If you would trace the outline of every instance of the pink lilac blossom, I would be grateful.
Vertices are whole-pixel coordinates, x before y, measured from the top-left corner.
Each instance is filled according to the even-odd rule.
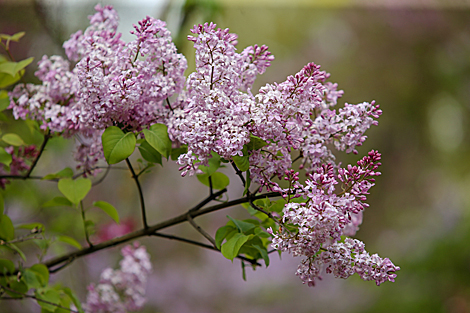
[[[56,56],[42,58],[36,75],[43,85],[18,85],[10,94],[14,118],[30,118],[38,121],[41,128],[68,137],[75,135],[79,143],[74,157],[85,175],[94,173],[96,163],[103,158],[100,137],[106,127],[114,125],[126,131],[139,132],[155,123],[165,123],[174,146],[187,145],[187,152],[177,158],[182,176],[198,173],[198,165],[207,165],[213,151],[229,162],[234,156],[249,156],[249,174],[252,184],[259,184],[258,190],[279,191],[287,201],[280,220],[290,227],[280,227],[279,232],[269,229],[273,248],[303,257],[297,274],[306,284],[313,285],[323,266],[337,277],[345,278],[357,272],[364,280],[374,280],[377,284],[394,279],[396,268],[390,260],[366,253],[362,243],[349,239],[342,241],[342,236],[353,236],[361,223],[369,189],[374,185],[381,156],[377,151],[371,151],[354,166],[342,167],[336,163],[332,149],[358,154],[357,148],[366,140],[365,131],[376,124],[382,112],[376,103],[345,104],[344,108],[334,109],[343,93],[336,83],[327,82],[330,76],[315,63],[309,63],[294,75],[288,76],[284,82],[264,85],[256,95],[251,90],[257,75],[264,73],[274,58],[265,46],[253,45],[237,53],[237,35],[210,23],[194,26],[188,39],[194,43],[196,70],[185,79],[186,59],[178,53],[164,22],[148,17],[134,25],[135,40],[126,44],[117,32],[118,16],[112,7],[98,5],[87,30],[73,34],[64,47],[69,60],[77,63],[72,69],[69,61]],[[103,272],[101,284],[90,287],[88,306],[99,312],[113,308],[117,312],[133,307],[140,307],[142,301],[139,275],[126,273],[127,269],[137,269],[136,248],[124,251],[126,266],[116,271],[109,269]],[[252,151],[245,149],[253,135],[267,142],[262,148]],[[292,167],[295,160],[300,160],[300,168],[305,170],[308,179],[302,184]],[[136,279],[136,289],[127,289],[131,279]],[[288,181],[288,188],[284,188],[275,179]],[[128,298],[124,302],[114,301],[122,294]],[[299,156],[294,159],[292,153],[298,150]],[[293,202],[296,197],[306,200]]]
[[[136,25],[131,33],[138,37],[133,41],[127,44],[120,39],[121,35],[116,33],[114,28],[95,30],[96,26],[92,24],[91,31],[86,31],[80,42],[83,56],[76,66],[80,84],[80,89],[78,94],[80,111],[80,122],[87,126],[97,129],[104,129],[113,125],[129,131],[138,131],[157,122],[164,122],[172,111],[166,101],[172,95],[181,91],[184,83],[184,72],[187,66],[185,57],[178,53],[164,22],[150,17],[146,17]],[[99,20],[104,24],[107,20],[108,16],[102,16]],[[99,10],[95,15],[102,15]],[[111,14],[111,18],[118,18]]]
[[[182,91],[185,79],[183,75],[187,66],[185,57],[178,53],[164,22],[148,17],[139,22],[132,33],[136,36],[135,40],[127,44],[121,40],[121,34],[117,33],[118,19],[117,12],[110,6],[101,7],[97,4],[95,14],[89,17],[91,25],[83,32],[79,31],[63,44],[69,60],[77,63],[72,69],[70,62],[59,56],[44,57],[38,62],[39,69],[35,74],[42,81],[42,85],[18,84],[10,94],[10,106],[16,119],[32,119],[38,121],[41,129],[48,130],[53,134],[69,137],[76,135],[78,143],[74,157],[78,164],[77,168],[83,170],[85,174],[95,174],[93,168],[103,156],[101,145],[101,134],[106,127],[116,125],[128,131],[138,131],[157,122],[166,122],[172,109],[166,99]]]
[[[181,167],[183,177],[189,170],[190,175],[194,174],[198,164],[207,164],[211,151],[216,152],[225,159],[229,159],[233,156],[242,154],[243,145],[249,142],[250,132],[246,125],[250,122],[250,108],[254,99],[253,94],[242,92],[250,89],[257,74],[263,73],[273,59],[265,46],[255,46],[246,48],[241,54],[236,52],[237,35],[230,33],[228,29],[216,29],[216,25],[212,23],[201,25],[197,25],[190,31],[198,36],[188,36],[189,40],[194,42],[194,47],[196,51],[196,71],[188,76],[184,101],[180,101],[181,105],[169,121],[169,133],[172,139],[188,145],[188,154],[181,155],[178,161]]]
[[[116,270],[109,268],[105,269],[101,275],[100,283],[96,285],[92,284],[88,287],[87,301],[83,306],[86,313],[123,313],[142,309],[146,301],[145,296],[145,288],[148,277],[152,270],[152,266],[150,262],[150,258],[144,246],[140,246],[135,242],[133,246],[129,245],[120,250],[123,258],[120,262],[120,268]]]
[[[325,264],[327,273],[333,273],[335,277],[346,278],[357,272],[363,280],[375,280],[378,286],[385,281],[394,281],[395,273],[400,268],[393,265],[389,259],[382,259],[376,255],[370,256],[364,249],[364,243],[348,238],[342,243],[340,237],[354,235],[362,219],[362,210],[369,205],[364,202],[369,190],[375,183],[374,177],[381,174],[376,171],[380,163],[381,155],[376,151],[371,151],[354,166],[339,169],[337,175],[332,164],[324,164],[311,174],[303,187],[294,176],[290,175],[286,170],[286,179],[291,179],[290,187],[283,190],[284,198],[288,198],[292,194],[303,196],[306,201],[302,203],[288,202],[283,209],[282,222],[295,227],[295,231],[281,228],[276,234],[271,228],[267,231],[273,236],[272,245],[276,250],[286,251],[294,256],[304,256],[296,273],[305,283],[312,287],[316,278],[320,278],[321,269]],[[336,193],[337,186],[341,181],[341,192]],[[350,256],[353,250],[356,257]]]
[[[70,63],[59,56],[43,57],[38,63],[39,70],[34,74],[43,82],[42,85],[26,84],[18,84],[10,94],[11,102],[9,108],[13,110],[13,116],[17,119],[32,119],[38,121],[42,130],[48,129],[54,133],[60,133],[66,136],[74,134],[78,126],[74,121],[76,112],[74,105],[76,101],[76,94],[79,88],[79,83],[75,70],[70,71]]]
[[[377,286],[386,281],[394,282],[396,277],[396,273],[400,268],[396,266],[387,258],[382,258],[375,254],[371,256],[364,249],[364,244],[360,241],[356,239],[346,238],[344,242],[336,243],[326,247],[323,252],[316,256],[303,259],[296,272],[296,274],[302,281],[310,286],[315,286],[315,279],[321,279],[320,274],[323,268],[326,268],[326,273],[331,273],[337,278],[341,278],[345,279],[356,273],[364,280],[368,281],[372,280],[376,282]]]

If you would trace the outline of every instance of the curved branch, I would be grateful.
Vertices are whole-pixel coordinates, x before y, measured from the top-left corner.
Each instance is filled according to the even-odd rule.
[[[156,232],[156,233],[152,234],[152,236],[155,236],[179,241],[188,243],[211,250],[220,252],[220,250],[210,245],[209,245],[195,241],[188,239],[171,235]],[[240,256],[235,257],[237,258],[246,261],[254,265],[259,266],[263,266],[255,260],[246,258],[247,257]]]
[[[144,228],[145,229],[149,228],[148,227],[146,216],[145,204],[144,200],[143,193],[138,177],[135,172],[128,158],[126,158],[126,162],[130,171],[131,171],[132,175],[132,177],[134,180],[138,189],[138,191],[140,199],[141,207],[141,211]]]
[[[39,152],[37,156],[32,163],[29,170],[28,171],[24,176],[24,180],[25,179],[29,178],[32,172],[36,166],[40,157],[45,149],[45,147],[48,141],[52,136],[50,134],[50,130],[48,130],[45,135],[44,138],[43,142],[39,150]]]
[[[215,240],[205,231],[196,223],[194,221],[190,214],[188,212],[187,217],[187,219],[190,224],[202,235],[215,247],[217,247]]]
[[[203,206],[202,202],[210,202],[206,199],[187,212],[175,217],[159,223],[144,229],[139,230],[111,240],[97,244],[92,247],[85,248],[59,257],[54,258],[43,263],[46,267],[50,268],[66,262],[70,262],[76,259],[98,251],[130,241],[145,236],[151,236],[158,231],[187,221],[187,216],[189,215],[193,218],[240,204],[251,201],[268,197],[269,198],[282,196],[276,192],[271,192],[269,193],[262,194],[255,196],[248,196],[212,206],[199,210],[199,208]]]

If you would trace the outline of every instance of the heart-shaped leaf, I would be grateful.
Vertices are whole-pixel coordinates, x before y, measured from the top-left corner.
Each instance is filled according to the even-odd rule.
[[[65,178],[58,181],[58,188],[64,196],[74,204],[78,204],[82,200],[83,200],[91,188],[92,185],[91,180],[84,178],[80,178],[73,180],[70,178]]]

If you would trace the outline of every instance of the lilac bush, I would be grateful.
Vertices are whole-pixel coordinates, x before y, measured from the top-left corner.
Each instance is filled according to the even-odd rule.
[[[243,264],[260,265],[259,259],[269,266],[269,254],[277,250],[301,257],[296,275],[307,285],[314,286],[324,270],[341,279],[357,273],[362,279],[381,283],[394,280],[399,269],[389,259],[369,254],[361,241],[352,238],[359,228],[369,192],[379,173],[381,154],[373,149],[355,164],[344,167],[336,162],[335,151],[358,154],[358,148],[367,138],[365,133],[383,113],[375,101],[351,104],[335,109],[343,93],[336,84],[328,81],[330,75],[311,62],[284,81],[263,86],[257,92],[252,89],[257,75],[264,73],[275,59],[267,47],[256,45],[237,51],[237,35],[210,23],[194,26],[188,40],[193,42],[196,55],[195,71],[184,77],[187,66],[186,58],[178,52],[163,21],[147,17],[134,26],[134,40],[126,44],[117,32],[118,14],[112,7],[98,5],[87,29],[73,34],[64,46],[68,60],[58,56],[43,57],[35,74],[42,81],[41,85],[18,83],[8,95],[14,118],[35,120],[45,135],[45,140],[33,164],[37,162],[50,136],[76,138],[78,143],[74,157],[77,162],[77,172],[60,172],[46,178],[59,181],[58,186],[65,199],[61,204],[81,206],[87,247],[70,254],[39,263],[49,271],[69,260],[146,235],[168,237],[219,251],[228,259],[239,258]],[[88,236],[83,200],[91,187],[90,177],[99,173],[101,163],[116,164],[125,161],[139,191],[143,229],[95,245]],[[170,157],[178,163],[181,177],[197,175],[200,181],[209,187],[209,196],[184,214],[168,221],[154,225],[147,225],[145,204],[139,178],[150,166]],[[74,310],[89,312],[122,312],[141,309],[145,301],[145,283],[152,266],[144,247],[124,247],[120,270],[104,269],[99,285],[91,285],[83,308],[74,300]],[[232,218],[212,236],[195,223],[194,217],[242,203],[254,218],[239,220]],[[219,199],[227,190],[230,178],[217,170],[225,164],[233,168],[244,187],[242,198],[206,208],[209,202]],[[160,233],[162,229],[186,221],[207,239],[210,245]],[[142,171],[136,173],[129,159],[137,146],[146,165]],[[118,222],[119,214],[111,204],[100,201],[92,203]],[[10,165],[11,176],[29,178],[31,171],[24,175]]]

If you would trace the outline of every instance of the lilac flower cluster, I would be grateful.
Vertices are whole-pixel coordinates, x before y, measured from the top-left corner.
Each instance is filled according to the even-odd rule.
[[[149,256],[144,246],[140,246],[136,243],[132,246],[127,246],[122,249],[121,253],[124,258],[120,262],[120,269],[116,270],[108,268],[102,272],[100,282],[98,285],[91,284],[88,288],[87,303],[83,305],[85,312],[90,313],[123,313],[142,309],[146,301],[145,296],[145,288],[148,277],[152,269]]]
[[[212,23],[201,25],[197,25],[190,31],[198,37],[188,36],[189,40],[194,42],[194,47],[196,51],[196,71],[190,74],[187,81],[186,92],[180,100],[178,108],[169,122],[169,132],[172,139],[188,145],[188,153],[179,157],[178,162],[181,166],[183,177],[189,171],[192,176],[196,170],[198,164],[207,164],[212,150],[227,160],[236,155],[242,155],[243,145],[249,142],[250,131],[247,125],[250,121],[250,109],[255,97],[249,92],[257,75],[263,73],[273,59],[266,46],[254,46],[246,48],[240,53],[236,52],[237,35],[230,33],[228,29],[216,29],[216,25]]]
[[[128,131],[138,131],[157,122],[165,122],[172,110],[167,101],[172,95],[181,92],[185,79],[183,74],[187,66],[185,56],[178,54],[164,22],[148,17],[139,22],[132,33],[136,36],[135,40],[127,44],[120,39],[121,34],[116,33],[118,22],[117,12],[110,6],[101,7],[97,5],[95,14],[90,17],[90,25],[84,32],[78,31],[63,45],[69,61],[59,56],[43,57],[38,64],[39,68],[35,75],[42,81],[42,85],[26,84],[18,84],[10,94],[11,103],[9,107],[15,118],[38,120],[41,129],[67,137],[76,136],[79,143],[75,153],[75,159],[86,174],[93,174],[95,165],[103,156],[100,137],[104,129],[115,124]],[[71,62],[78,62],[71,70]]]
[[[375,280],[378,286],[385,281],[393,281],[396,276],[395,271],[400,270],[388,259],[382,259],[376,255],[370,256],[365,250],[362,242],[348,238],[341,243],[341,236],[345,235],[350,236],[354,235],[362,219],[362,210],[369,205],[364,202],[370,188],[374,185],[375,177],[381,174],[376,171],[380,164],[381,154],[375,151],[371,151],[354,166],[350,165],[346,168],[340,168],[337,175],[332,164],[323,165],[310,175],[304,186],[298,182],[298,177],[286,171],[285,179],[291,181],[290,187],[283,190],[284,198],[295,197],[304,197],[307,201],[300,203],[288,201],[283,210],[282,223],[294,226],[295,230],[282,229],[277,234],[271,229],[267,230],[273,236],[272,245],[275,249],[288,252],[295,256],[305,256],[299,266],[297,275],[310,286],[314,286],[315,278],[319,278],[323,264],[327,266],[327,272],[334,273],[335,277],[346,278],[357,272],[364,280]],[[336,193],[336,186],[341,183],[342,192]],[[354,253],[355,257],[350,256]]]
[[[237,53],[237,35],[208,23],[194,26],[188,39],[195,45],[196,70],[185,79],[186,59],[177,52],[163,21],[147,17],[134,26],[135,40],[125,43],[117,32],[118,15],[110,6],[98,6],[87,30],[73,34],[64,46],[68,59],[76,64],[72,69],[69,61],[57,56],[41,59],[36,76],[42,80],[42,85],[18,85],[11,93],[11,108],[16,118],[30,118],[38,121],[41,128],[68,137],[75,135],[79,143],[75,157],[85,174],[92,174],[96,163],[103,155],[100,136],[108,126],[117,126],[124,130],[137,133],[155,123],[167,124],[169,135],[175,146],[187,145],[187,152],[178,157],[181,176],[198,174],[198,165],[207,165],[213,151],[229,163],[236,156],[248,157],[249,167],[247,174],[258,190],[279,191],[287,201],[282,213],[283,226],[276,232],[269,228],[274,248],[304,257],[297,274],[306,284],[313,285],[323,266],[335,276],[345,278],[357,272],[364,280],[374,280],[378,284],[388,280],[393,281],[397,267],[387,259],[369,255],[359,241],[351,239],[341,240],[342,236],[354,236],[362,220],[362,212],[368,205],[365,201],[370,188],[374,185],[381,156],[377,151],[371,151],[354,166],[343,167],[336,163],[332,149],[358,154],[357,149],[366,139],[365,133],[383,113],[375,103],[345,104],[344,108],[334,109],[343,93],[335,83],[328,82],[330,75],[311,62],[281,83],[266,84],[255,95],[251,90],[257,74],[263,74],[274,58],[265,46],[253,45]],[[101,284],[91,287],[87,306],[101,312],[115,304],[117,313],[129,305],[118,301],[118,289],[126,295],[129,284],[123,280],[126,272],[124,267],[118,271],[108,270],[103,273]],[[297,159],[307,174],[307,180],[302,184],[292,166]],[[258,149],[248,150],[248,144],[255,135],[267,144]],[[288,188],[281,187],[283,178],[290,184]],[[139,300],[130,296],[137,308]],[[305,202],[292,200],[301,197]],[[295,150],[300,154],[293,159]]]
[[[371,280],[376,282],[377,286],[386,281],[393,281],[396,276],[395,272],[401,268],[396,266],[387,258],[382,258],[375,254],[371,256],[364,249],[364,243],[356,239],[346,238],[344,242],[334,243],[326,247],[320,254],[315,257],[303,259],[297,270],[296,275],[300,277],[302,281],[310,286],[314,286],[317,278],[321,279],[320,275],[322,267],[326,267],[326,273],[332,273],[337,278],[341,278],[345,279],[356,273],[364,280],[368,281]]]
[[[157,122],[163,122],[168,115],[171,109],[165,101],[174,94],[181,91],[184,81],[183,73],[187,67],[185,57],[178,53],[164,22],[148,17],[138,23],[133,33],[137,38],[128,44],[124,43],[114,29],[117,19],[116,11],[112,10],[113,13],[103,19],[111,19],[113,27],[107,28],[93,25],[84,34],[73,37],[73,41],[80,44],[66,43],[69,56],[83,55],[76,68],[80,89],[77,95],[79,99],[78,104],[80,122],[89,127],[96,129],[104,129],[109,126],[116,125],[124,129],[132,131],[138,130]]]

